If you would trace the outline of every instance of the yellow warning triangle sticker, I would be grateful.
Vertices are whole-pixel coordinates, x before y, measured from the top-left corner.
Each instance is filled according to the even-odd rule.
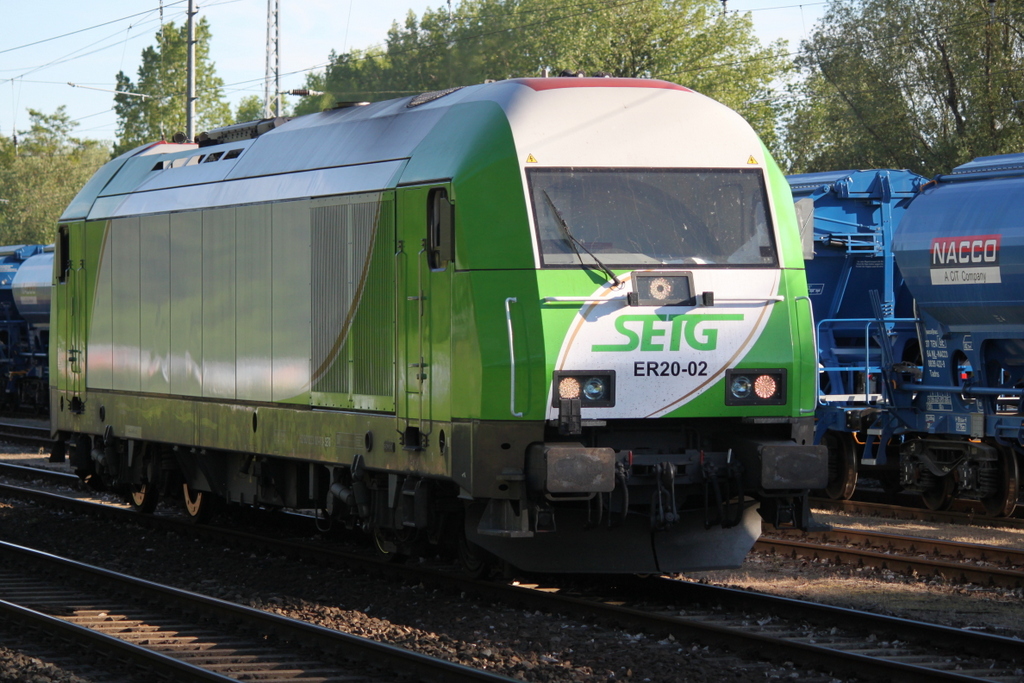
[[[751,155],[748,159],[747,164],[750,165],[754,165],[758,164],[757,160]]]
[[[532,154],[529,154],[527,158],[526,163],[538,163],[536,158]]]

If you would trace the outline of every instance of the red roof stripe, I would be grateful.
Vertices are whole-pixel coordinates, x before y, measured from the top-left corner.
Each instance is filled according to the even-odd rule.
[[[589,87],[638,88],[647,88],[676,90],[686,92],[694,92],[688,88],[669,82],[655,79],[607,78],[551,77],[553,78],[526,78],[513,80],[537,91],[564,88]]]

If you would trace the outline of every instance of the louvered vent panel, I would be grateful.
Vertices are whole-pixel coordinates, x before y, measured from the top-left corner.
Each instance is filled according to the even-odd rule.
[[[312,228],[313,344],[314,392],[336,395],[333,399],[324,399],[321,404],[343,407],[365,407],[353,395],[392,397],[394,380],[394,234],[392,200],[382,202],[379,195],[358,195],[316,201],[311,209]],[[380,214],[384,216],[380,226],[376,225]]]
[[[337,361],[343,334],[344,323],[349,313],[352,297],[350,284],[355,255],[350,252],[351,233],[350,206],[345,204],[311,207],[312,241],[312,348],[314,376],[314,391],[333,393],[348,393],[349,389],[347,363]]]
[[[353,393],[364,395],[390,397],[394,396],[395,300],[394,213],[392,200],[388,198],[380,203],[379,211],[365,211],[364,220],[375,221],[379,215],[373,254],[358,313],[350,337],[353,348],[354,372]]]

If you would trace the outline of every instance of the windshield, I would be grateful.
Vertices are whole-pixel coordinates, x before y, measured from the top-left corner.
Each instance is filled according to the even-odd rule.
[[[724,265],[767,266],[776,265],[776,254],[769,220],[763,175],[761,169],[614,169],[536,168],[528,170],[528,181],[543,266],[600,265],[630,267],[653,265]],[[575,249],[563,221],[583,249]]]

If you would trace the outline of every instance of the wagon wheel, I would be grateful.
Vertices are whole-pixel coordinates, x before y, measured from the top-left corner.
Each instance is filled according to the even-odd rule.
[[[157,505],[159,497],[159,487],[150,482],[139,485],[132,486],[128,496],[131,507],[138,512],[145,514],[149,514],[153,512]]]
[[[1019,469],[1016,454],[1008,450],[1002,450],[1000,454],[1000,468],[1001,472],[999,478],[997,492],[981,500],[987,515],[994,517],[1007,517],[1012,515],[1016,507],[1019,493]]]
[[[825,490],[829,498],[839,500],[848,500],[852,497],[856,487],[858,475],[857,470],[857,459],[850,436],[845,434],[829,431],[825,435],[822,443],[828,447],[828,470],[829,478]]]
[[[956,484],[953,475],[949,474],[938,479],[935,485],[921,493],[922,499],[925,505],[929,510],[936,511],[946,511],[951,507],[955,498],[954,494],[956,488]]]
[[[217,497],[214,493],[192,490],[187,483],[183,483],[183,496],[186,512],[190,520],[195,523],[203,523],[207,521],[212,517],[216,510],[217,504]]]

